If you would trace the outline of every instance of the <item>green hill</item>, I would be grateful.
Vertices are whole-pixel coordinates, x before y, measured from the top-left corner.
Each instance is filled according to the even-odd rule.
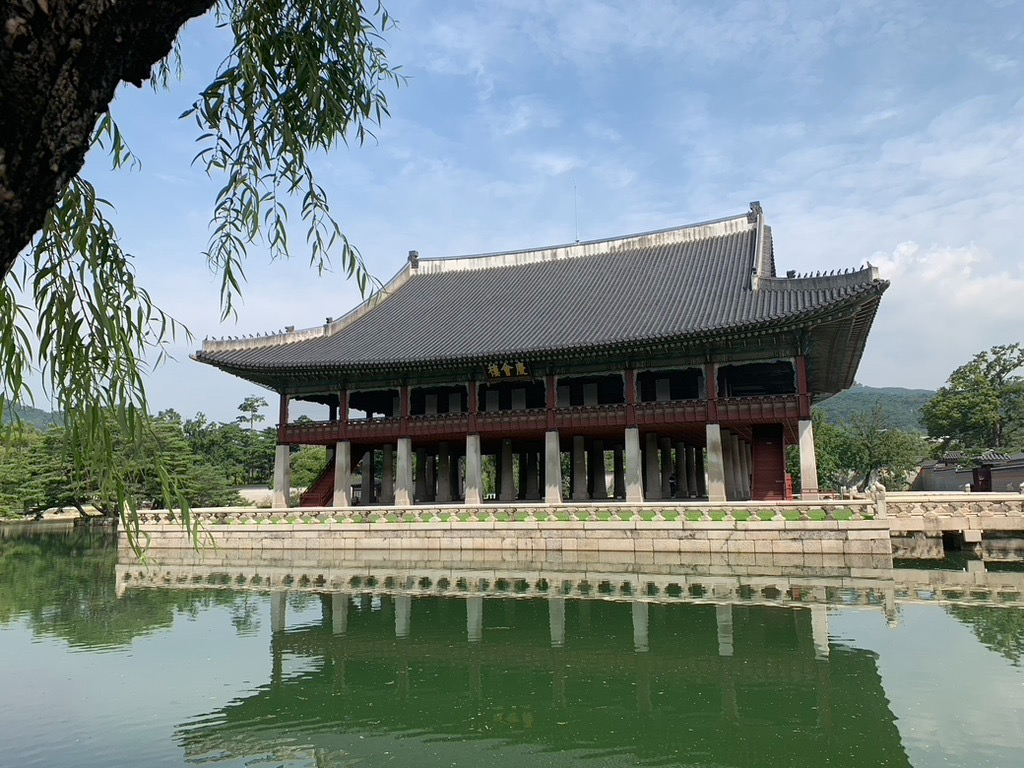
[[[21,405],[14,405],[13,412],[5,410],[4,419],[5,423],[11,423],[14,419],[15,414],[21,419],[22,423],[28,424],[42,430],[44,430],[53,425],[59,423],[60,419],[59,415],[29,406]]]
[[[890,418],[893,427],[904,430],[922,433],[926,431],[920,420],[920,408],[936,394],[932,390],[891,387],[876,388],[855,384],[852,388],[816,405],[815,408],[824,412],[831,423],[838,425],[848,424],[851,418],[857,414],[870,412],[876,405],[880,406]]]

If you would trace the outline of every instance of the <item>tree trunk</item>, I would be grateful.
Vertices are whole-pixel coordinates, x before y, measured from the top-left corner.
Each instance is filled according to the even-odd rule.
[[[167,55],[180,28],[190,19],[207,11],[215,0],[0,0],[0,227],[0,280],[9,273],[18,255],[43,225],[47,211],[81,168],[98,117],[106,111],[121,81],[139,86],[150,77],[152,66]]]

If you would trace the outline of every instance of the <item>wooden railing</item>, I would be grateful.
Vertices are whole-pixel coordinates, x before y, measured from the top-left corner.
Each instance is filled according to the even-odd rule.
[[[406,419],[391,417],[331,422],[327,421],[287,424],[280,432],[281,443],[289,444],[330,444],[337,441],[372,442],[394,441],[401,437],[440,440],[461,440],[469,430],[470,414],[460,413],[410,416]],[[797,394],[739,398],[722,398],[717,401],[718,421],[725,423],[790,423],[799,419],[799,403]],[[623,404],[562,407],[555,410],[555,428],[573,434],[594,433],[627,427],[627,405]],[[476,416],[477,433],[487,437],[506,435],[540,434],[548,427],[548,411],[542,408],[521,410],[481,411]],[[699,424],[708,422],[708,400],[677,400],[673,401],[636,403],[635,410],[637,427],[648,428],[680,423]]]

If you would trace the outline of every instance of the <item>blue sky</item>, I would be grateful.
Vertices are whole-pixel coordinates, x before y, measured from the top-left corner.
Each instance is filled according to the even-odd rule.
[[[579,235],[587,240],[743,213],[751,200],[760,200],[774,231],[778,269],[823,270],[873,263],[894,283],[884,298],[857,379],[874,386],[938,387],[953,368],[984,347],[1024,339],[1024,278],[1021,239],[1024,161],[1024,14],[1016,0],[731,2],[559,0],[494,2],[395,0],[387,5],[401,26],[388,35],[389,57],[410,79],[390,95],[393,116],[380,128],[378,144],[338,149],[315,163],[344,229],[382,280],[398,271],[409,249],[440,256],[538,246],[574,240],[573,185],[578,187]],[[254,248],[238,322],[219,323],[217,282],[202,258],[212,201],[219,184],[188,164],[196,150],[194,124],[176,119],[211,77],[228,43],[209,19],[200,19],[181,34],[186,77],[165,93],[122,87],[112,109],[129,143],[144,164],[141,172],[110,174],[105,157],[91,154],[86,173],[117,208],[114,219],[141,279],[161,305],[198,337],[149,378],[152,406],[229,420],[243,397],[257,388],[187,359],[202,338],[317,325],[353,306],[359,294],[338,275],[310,272],[301,258],[274,264]]]

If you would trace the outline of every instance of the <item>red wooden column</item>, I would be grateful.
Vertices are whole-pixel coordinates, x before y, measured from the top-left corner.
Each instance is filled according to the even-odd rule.
[[[285,393],[280,393],[279,416],[279,434],[278,432],[279,441],[283,440],[285,436],[285,430],[288,422],[289,406],[289,396]]]
[[[557,429],[556,412],[558,406],[557,399],[557,377],[552,374],[546,375],[546,391],[547,425],[547,430],[550,431]]]
[[[811,409],[810,394],[808,391],[808,385],[806,359],[803,355],[796,356],[796,365],[799,419],[806,420],[811,418]]]
[[[626,408],[626,424],[627,428],[636,427],[636,403],[637,399],[636,392],[636,379],[635,370],[631,368],[627,368],[624,372]]]
[[[402,385],[400,389],[400,418],[401,432],[403,436],[408,436],[411,407],[410,393],[408,385]]]
[[[346,387],[339,392],[339,404],[338,413],[339,425],[338,432],[340,440],[347,440],[349,432],[349,393]]]
[[[718,397],[717,376],[716,367],[714,363],[709,362],[704,364],[704,374],[706,390],[707,406],[707,423],[718,423]]]
[[[477,426],[477,418],[479,410],[478,400],[479,390],[478,382],[470,380],[467,384],[468,430],[468,434],[476,434],[478,429]]]

